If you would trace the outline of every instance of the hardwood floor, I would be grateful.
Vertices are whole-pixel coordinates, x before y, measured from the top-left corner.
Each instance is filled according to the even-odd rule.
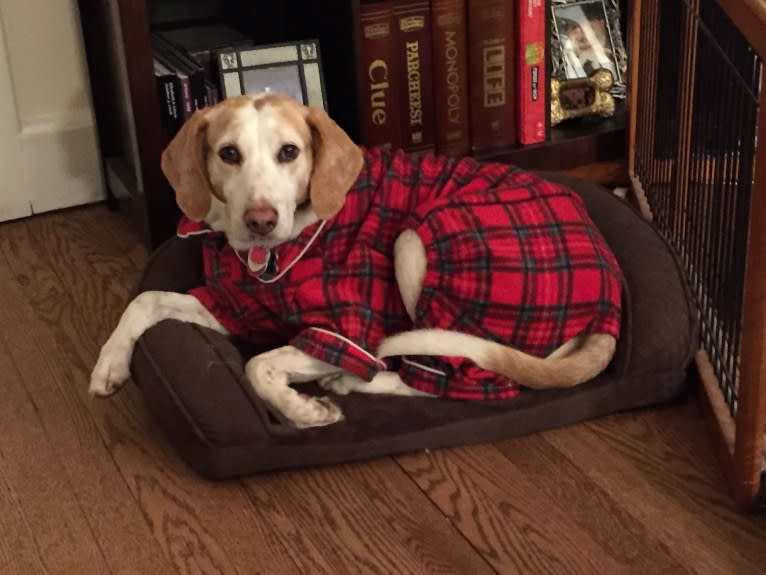
[[[98,350],[119,317],[147,255],[124,218],[98,205],[0,225],[0,574],[187,573],[293,574],[514,573],[766,573],[766,514],[739,514],[731,503],[693,397],[669,406],[617,416],[499,443],[301,471],[266,474],[235,482],[211,483],[198,478],[176,456],[149,415],[134,385],[107,401],[91,400],[87,393],[88,376]]]

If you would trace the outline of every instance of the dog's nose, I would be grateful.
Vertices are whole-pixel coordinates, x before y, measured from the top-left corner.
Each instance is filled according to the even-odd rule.
[[[267,235],[276,227],[278,220],[278,215],[275,209],[271,207],[258,207],[247,210],[244,216],[245,223],[248,229],[252,232],[259,235]]]

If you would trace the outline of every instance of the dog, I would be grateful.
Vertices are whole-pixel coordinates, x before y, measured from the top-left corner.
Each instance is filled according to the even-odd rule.
[[[359,147],[323,110],[305,106],[287,97],[273,93],[230,98],[194,113],[163,151],[161,165],[183,214],[179,236],[202,235],[206,284],[185,294],[154,291],[142,292],[127,306],[116,327],[103,346],[90,378],[91,395],[110,396],[128,379],[133,346],[143,332],[164,319],[177,319],[274,348],[247,361],[246,374],[256,395],[298,428],[325,426],[343,419],[342,411],[327,397],[307,397],[290,386],[296,382],[317,381],[328,391],[340,394],[353,392],[472,399],[501,399],[515,396],[521,387],[541,389],[577,386],[601,373],[613,358],[619,333],[621,282],[619,265],[574,192],[512,166]]]

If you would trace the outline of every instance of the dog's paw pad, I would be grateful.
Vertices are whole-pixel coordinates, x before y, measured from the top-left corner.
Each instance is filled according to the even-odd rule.
[[[327,397],[320,397],[315,399],[324,409],[325,414],[323,420],[325,425],[335,423],[342,420],[344,416],[342,410]]]

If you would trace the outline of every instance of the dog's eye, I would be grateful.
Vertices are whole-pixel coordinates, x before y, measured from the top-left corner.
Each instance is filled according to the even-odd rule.
[[[280,163],[287,163],[291,162],[295,160],[299,154],[299,150],[298,147],[292,144],[284,144],[280,149],[278,153],[277,158]]]
[[[224,147],[219,150],[218,154],[221,159],[226,163],[231,164],[240,164],[242,160],[241,155],[238,149],[234,146],[229,145]]]

